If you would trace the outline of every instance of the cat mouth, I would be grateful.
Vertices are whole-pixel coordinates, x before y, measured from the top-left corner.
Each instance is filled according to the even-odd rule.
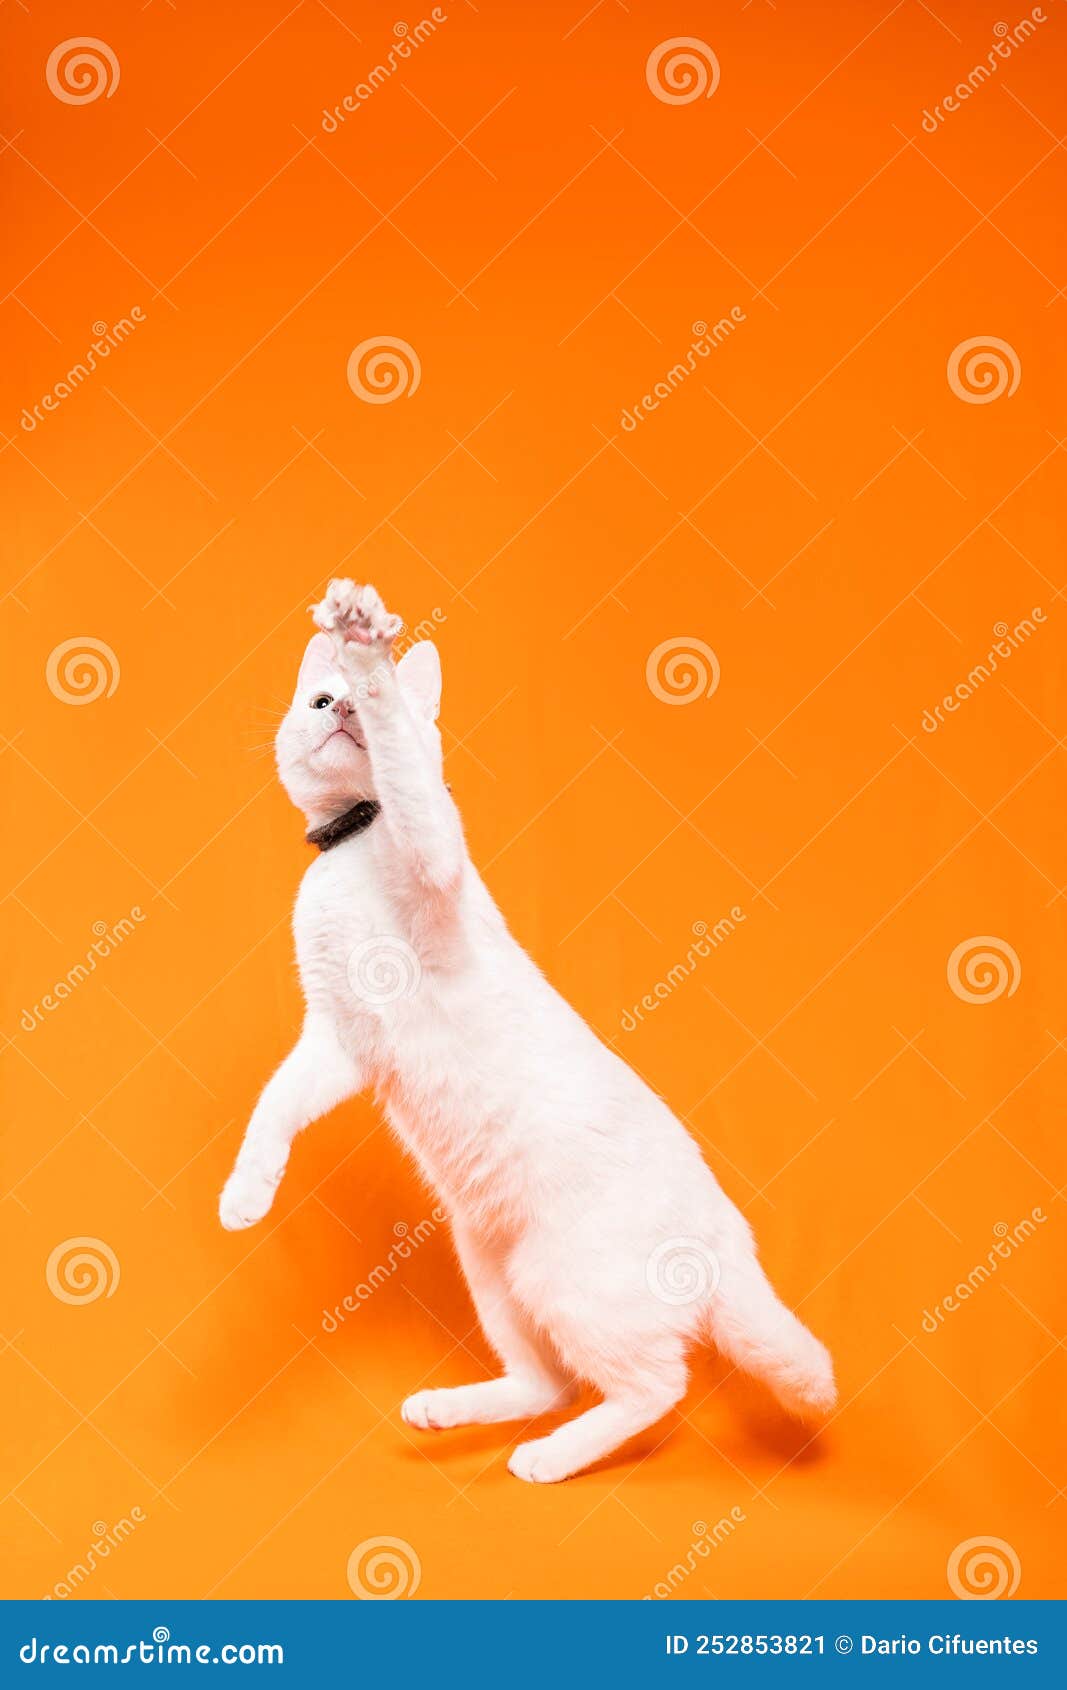
[[[353,732],[349,730],[345,725],[338,727],[329,734],[323,742],[323,747],[338,736],[342,736],[353,743],[360,750],[366,750],[364,742]]]

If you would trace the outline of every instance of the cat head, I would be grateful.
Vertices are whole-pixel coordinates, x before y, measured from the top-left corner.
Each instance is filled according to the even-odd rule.
[[[304,653],[291,705],[280,725],[274,744],[280,781],[294,803],[314,827],[344,812],[360,799],[377,796],[359,712],[358,690],[342,670],[331,638],[322,632],[313,635]],[[408,711],[425,746],[440,757],[440,737],[436,726],[441,690],[440,659],[431,641],[418,641],[400,658],[395,671]]]

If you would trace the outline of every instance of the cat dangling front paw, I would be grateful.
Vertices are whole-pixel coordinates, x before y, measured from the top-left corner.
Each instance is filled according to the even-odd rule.
[[[225,1230],[242,1230],[254,1225],[268,1213],[272,1205],[281,1175],[273,1177],[265,1170],[253,1165],[244,1166],[236,1165],[224,1187],[219,1200],[219,1217]]]

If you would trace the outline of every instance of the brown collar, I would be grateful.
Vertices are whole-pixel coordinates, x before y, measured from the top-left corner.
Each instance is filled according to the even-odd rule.
[[[330,850],[351,836],[360,833],[368,828],[380,813],[380,805],[375,799],[362,799],[351,808],[319,827],[311,830],[306,835],[307,843],[316,847],[321,853]]]

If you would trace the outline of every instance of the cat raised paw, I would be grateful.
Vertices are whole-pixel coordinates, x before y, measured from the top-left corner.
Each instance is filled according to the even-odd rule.
[[[324,600],[312,607],[312,617],[318,627],[346,645],[362,646],[378,652],[388,651],[403,625],[401,617],[387,611],[377,590],[371,585],[358,586],[349,579],[340,578],[330,581]]]

